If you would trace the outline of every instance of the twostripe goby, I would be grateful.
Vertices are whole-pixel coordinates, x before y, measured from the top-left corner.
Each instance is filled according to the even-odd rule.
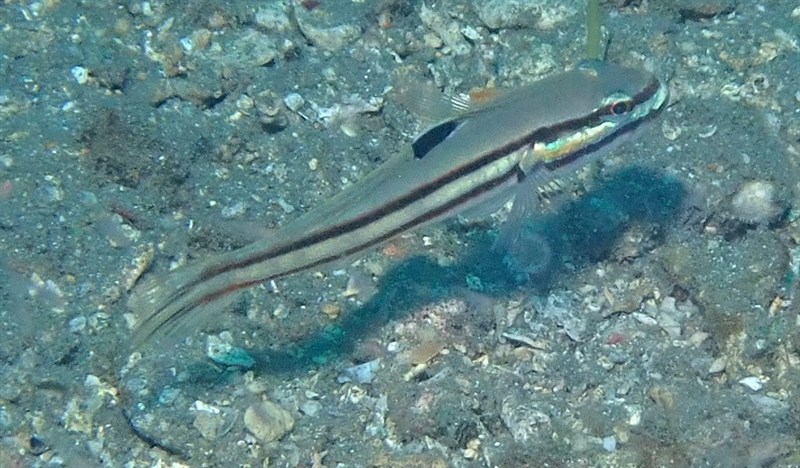
[[[434,126],[415,141],[408,155],[394,158],[336,196],[281,228],[269,237],[239,249],[216,255],[180,268],[163,276],[146,279],[131,295],[129,306],[137,316],[134,348],[156,335],[186,333],[218,311],[214,304],[237,291],[263,282],[320,266],[357,253],[424,224],[456,214],[489,197],[512,196],[514,186],[527,179],[544,180],[561,169],[569,170],[572,162],[590,154],[628,132],[662,108],[667,100],[667,87],[649,72],[598,61],[587,61],[570,70],[505,93],[492,102]]]

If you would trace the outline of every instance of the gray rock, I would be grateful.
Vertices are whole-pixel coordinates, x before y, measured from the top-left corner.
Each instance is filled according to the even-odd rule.
[[[338,383],[344,383],[352,381],[362,384],[369,384],[374,380],[376,371],[380,368],[380,359],[377,359],[344,369],[337,378]]]
[[[535,27],[541,29],[551,29],[559,24],[569,20],[584,6],[575,4],[578,2],[568,1],[554,2],[546,0],[473,0],[473,7],[481,20],[489,29],[500,29],[518,27]]]
[[[361,35],[361,29],[354,25],[348,24],[346,19],[340,16],[348,12],[350,8],[333,8],[325,12],[320,9],[315,9],[311,11],[301,7],[295,7],[294,11],[297,24],[304,37],[315,46],[328,51],[337,51],[354,41]],[[355,15],[360,9],[353,5],[349,5],[353,10],[349,12]]]
[[[288,14],[288,9],[287,2],[283,1],[277,2],[269,2],[258,9],[255,14],[254,18],[257,25],[268,31],[284,33],[292,28],[292,24]]]
[[[440,37],[443,43],[450,48],[455,55],[464,55],[470,52],[471,46],[462,33],[461,28],[457,22],[447,17],[439,12],[428,7],[423,3],[420,14],[420,18],[423,23]]]
[[[199,431],[203,438],[208,440],[212,440],[218,437],[225,422],[221,414],[214,414],[206,412],[200,412],[195,418],[192,425]]]
[[[263,401],[252,405],[246,411],[244,417],[244,423],[247,429],[257,438],[266,442],[272,442],[280,439],[293,429],[294,423],[294,419],[290,413],[276,404],[269,401]]]

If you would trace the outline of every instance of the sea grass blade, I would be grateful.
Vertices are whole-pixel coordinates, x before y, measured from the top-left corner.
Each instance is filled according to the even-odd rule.
[[[602,20],[599,0],[587,0],[586,17],[586,26],[587,30],[586,41],[586,59],[601,60],[601,24]]]

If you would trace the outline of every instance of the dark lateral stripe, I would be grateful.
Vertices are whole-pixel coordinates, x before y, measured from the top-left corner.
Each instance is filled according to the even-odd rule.
[[[296,268],[280,272],[271,276],[230,285],[209,293],[186,305],[173,315],[164,325],[177,319],[186,312],[190,311],[201,304],[212,302],[226,295],[261,282],[293,274],[349,256],[379,244],[401,233],[430,221],[488,192],[511,179],[518,177],[518,169],[515,165],[511,170],[494,179],[490,180],[455,198],[451,199],[448,203],[439,205],[436,210],[431,210],[416,217],[407,222],[392,229],[358,246],[320,259],[312,263],[300,265]],[[339,233],[325,240],[332,239],[338,236],[349,235],[351,231]]]
[[[521,137],[502,146],[478,156],[465,164],[456,167],[434,180],[417,188],[405,195],[401,196],[357,217],[332,226],[313,235],[299,239],[294,242],[263,252],[259,255],[233,263],[223,265],[206,271],[198,282],[229,271],[265,261],[284,254],[290,251],[300,249],[326,240],[341,234],[354,231],[374,222],[423,198],[455,180],[463,178],[535,141],[547,141],[549,135],[557,135],[570,129],[581,128],[588,122],[596,121],[601,114],[597,111],[588,116],[564,122],[547,127],[541,127]]]
[[[331,226],[322,231],[295,241],[264,252],[256,256],[210,270],[203,275],[203,280],[231,270],[263,262],[275,257],[316,244],[337,236],[358,230],[410,205],[428,196],[443,187],[453,182],[469,176],[485,166],[505,157],[525,145],[530,138],[524,138],[480,156],[469,163],[455,168],[437,179],[418,187],[412,191],[359,216]]]
[[[460,196],[447,201],[439,206],[368,241],[344,251],[336,251],[331,255],[310,263],[305,263],[294,268],[254,280],[231,284],[206,294],[196,299],[190,299],[153,328],[147,335],[152,335],[158,328],[167,329],[196,307],[216,300],[229,294],[252,285],[312,268],[367,249],[409,229],[436,218],[505,182],[512,177],[517,177],[518,166],[514,165],[509,171],[498,177],[473,188]],[[199,278],[176,291],[158,312],[147,318],[140,328],[144,329],[148,323],[153,321],[172,305],[182,300],[197,287],[221,274],[267,261],[313,245],[353,233],[385,218],[412,204],[398,202],[411,196],[405,196],[378,209],[347,222],[341,223],[313,236],[307,237],[276,249],[269,250],[257,256],[253,256],[238,262],[226,263],[206,272]],[[460,178],[475,172],[462,169],[450,172],[438,180],[447,180],[448,184],[427,184],[426,189],[414,191],[413,201],[418,201],[450,184],[462,182]],[[494,157],[482,166],[502,158]],[[489,154],[500,154],[497,150]],[[473,167],[475,163],[465,166]]]
[[[514,166],[508,171],[500,176],[486,182],[455,198],[451,199],[448,203],[439,205],[437,209],[428,211],[362,244],[320,259],[312,263],[300,265],[295,269],[283,271],[267,277],[231,284],[202,296],[185,304],[177,310],[173,312],[160,323],[156,324],[141,340],[148,339],[158,328],[168,333],[170,329],[178,325],[180,319],[199,306],[213,302],[227,295],[262,282],[300,272],[359,252],[381,243],[401,233],[432,220],[458,207],[504,183],[518,176],[518,167]],[[180,293],[175,295],[167,304],[173,304],[187,294],[200,282],[195,282]],[[147,325],[157,318],[168,307],[164,306],[159,312],[149,317],[145,322],[140,325],[140,329],[146,329]],[[346,232],[341,232],[337,235],[347,235],[355,230]],[[332,236],[328,239],[336,238]]]
[[[660,83],[657,79],[653,78],[650,82],[647,87],[633,97],[634,108],[639,105],[647,101],[656,95],[660,87]]]
[[[608,114],[607,109],[599,108],[592,113],[582,117],[557,123],[550,126],[537,128],[515,140],[476,157],[462,165],[455,167],[438,178],[419,187],[405,195],[401,196],[357,217],[333,225],[322,231],[235,262],[227,263],[210,268],[201,274],[198,279],[186,285],[181,291],[177,291],[173,301],[177,300],[187,292],[199,284],[221,274],[267,261],[274,258],[339,236],[348,234],[371,224],[426,197],[437,190],[455,181],[468,176],[486,166],[518,150],[524,146],[539,141],[547,141],[565,132],[585,127],[598,122],[604,116]],[[633,97],[634,108],[651,98],[659,88],[658,80],[652,80],[647,87]],[[347,255],[343,253],[309,265],[298,267],[298,271]],[[379,238],[362,248],[367,248],[387,239]],[[409,227],[400,227],[394,232],[401,232]],[[449,201],[444,207],[452,206]]]
[[[380,220],[422,199],[451,182],[456,181],[528,144],[544,140],[538,139],[576,128],[581,128],[599,121],[605,113],[605,109],[600,109],[585,117],[538,129],[519,139],[478,157],[472,162],[453,169],[432,183],[427,184],[408,194],[349,221],[332,226],[318,234],[238,262],[224,265],[208,271],[199,279],[176,291],[162,309],[148,318],[142,327],[159,317],[168,307],[188,295],[196,286],[217,275],[272,259],[306,247],[354,232]],[[398,234],[434,219],[503,183],[516,176],[519,168],[515,167],[499,177],[475,187],[466,193],[443,204],[358,246],[338,252],[308,264],[299,265],[295,268],[274,274],[267,277],[228,285],[189,302],[170,314],[162,323],[156,325],[148,335],[152,335],[158,329],[168,329],[177,325],[179,320],[196,307],[215,301],[238,290],[269,280],[306,270],[356,253],[381,243]],[[634,108],[652,98],[659,88],[659,82],[653,79],[645,89],[634,97]],[[584,152],[579,150],[575,155],[567,155],[562,159],[567,163]]]

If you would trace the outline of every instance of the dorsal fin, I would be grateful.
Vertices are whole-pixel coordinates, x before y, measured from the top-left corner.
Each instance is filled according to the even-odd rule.
[[[463,120],[458,118],[442,122],[430,128],[418,136],[412,143],[413,154],[416,159],[421,159],[435,147],[450,136],[458,127]]]
[[[470,110],[469,102],[460,100],[454,101],[431,83],[411,80],[394,87],[396,101],[409,112],[419,119],[423,127],[428,127],[440,122],[451,119]]]
[[[435,147],[451,135],[469,115],[491,104],[501,93],[494,87],[472,89],[468,94],[451,96],[441,91],[429,82],[410,80],[395,87],[394,91],[397,100],[405,109],[419,118],[422,126],[426,128],[412,143],[414,158],[421,159]]]

